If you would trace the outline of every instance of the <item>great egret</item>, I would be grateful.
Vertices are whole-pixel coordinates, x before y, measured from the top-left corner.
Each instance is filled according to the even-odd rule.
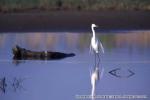
[[[96,26],[98,25],[92,24],[91,27],[93,35],[91,39],[90,49],[90,53],[91,51],[94,52],[95,56],[95,65],[96,63],[96,54],[98,57],[100,61],[99,55],[100,53],[104,53],[104,49],[102,44],[96,37],[94,28],[99,26]]]
[[[96,53],[100,53],[100,50],[103,54],[104,53],[104,49],[102,44],[96,37],[94,28],[99,26],[96,26],[98,25],[92,24],[91,27],[93,35],[91,39],[90,51],[91,50],[92,50]]]
[[[46,58],[48,56],[48,52],[46,51],[44,51],[45,55]]]

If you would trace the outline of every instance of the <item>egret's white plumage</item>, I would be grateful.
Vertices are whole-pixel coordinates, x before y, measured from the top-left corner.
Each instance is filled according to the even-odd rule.
[[[92,50],[96,53],[100,53],[100,52],[104,53],[104,49],[102,44],[96,37],[94,28],[99,26],[96,26],[98,25],[92,24],[91,27],[93,35],[91,39],[90,52]]]
[[[47,51],[44,51],[46,58],[48,54],[48,52]]]

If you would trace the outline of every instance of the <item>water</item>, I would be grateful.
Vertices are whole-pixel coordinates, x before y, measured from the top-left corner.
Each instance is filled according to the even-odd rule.
[[[89,52],[91,33],[71,33],[67,32],[57,33],[50,32],[48,33],[12,33],[0,34],[0,96],[0,100],[48,100],[52,99],[57,100],[77,100],[79,95],[91,95],[91,88],[90,71],[94,66],[94,55],[88,53]],[[148,100],[150,95],[150,91],[149,87],[150,81],[149,74],[150,66],[150,31],[124,31],[122,32],[111,32],[107,33],[103,32],[97,34],[98,39],[102,42],[105,49],[105,54],[101,55],[101,61],[99,66],[100,70],[100,80],[97,82],[95,91],[96,95],[146,95],[147,99],[139,99],[142,100]],[[77,55],[75,57],[71,57],[60,60],[45,61],[35,60],[25,60],[17,62],[12,59],[13,58],[12,49],[16,44],[27,49],[38,51],[49,50],[62,52],[69,53],[74,53]],[[114,70],[115,75],[108,73]],[[129,77],[126,77],[131,74],[130,71],[135,73]],[[116,75],[122,76],[118,78]],[[121,69],[116,71],[117,68]],[[101,73],[102,69],[104,73]]]

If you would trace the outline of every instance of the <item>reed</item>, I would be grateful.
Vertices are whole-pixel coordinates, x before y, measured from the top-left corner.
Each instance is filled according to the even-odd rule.
[[[42,10],[97,10],[95,11],[104,10],[150,10],[150,0],[0,0],[0,11],[19,11],[35,9]]]

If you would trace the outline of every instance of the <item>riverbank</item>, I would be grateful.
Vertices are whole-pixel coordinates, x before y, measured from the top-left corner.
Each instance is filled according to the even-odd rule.
[[[106,11],[96,12],[68,11],[57,11],[53,12],[34,12],[14,13],[0,13],[0,31],[1,33],[8,32],[39,32],[58,31],[90,31],[90,24],[93,23],[94,23],[100,26],[99,30],[127,30],[133,30],[131,29],[138,30],[149,30],[150,28],[150,12],[148,11]]]
[[[130,10],[134,11],[137,10],[139,11],[144,10],[149,10],[150,12],[150,1],[148,0],[0,0],[0,12],[5,12],[3,13],[12,12],[21,12],[33,10],[33,9],[45,11],[54,11],[59,10],[64,11],[68,10],[87,11],[93,11],[110,10],[116,11],[119,10]]]

